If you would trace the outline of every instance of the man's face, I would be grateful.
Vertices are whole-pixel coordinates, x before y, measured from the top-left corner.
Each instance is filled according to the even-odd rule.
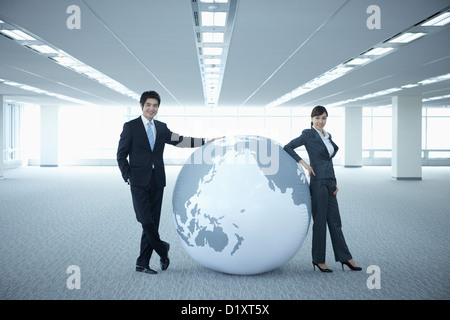
[[[150,121],[152,121],[154,117],[157,113],[159,109],[159,107],[158,100],[154,98],[149,98],[145,101],[144,105],[141,105],[142,109],[142,115]]]

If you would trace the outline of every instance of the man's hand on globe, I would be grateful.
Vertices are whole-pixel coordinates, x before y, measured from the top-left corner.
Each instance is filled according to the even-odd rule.
[[[216,140],[220,139],[225,138],[225,136],[221,136],[221,137],[210,138],[206,138],[205,141],[205,143],[208,143],[213,141]]]

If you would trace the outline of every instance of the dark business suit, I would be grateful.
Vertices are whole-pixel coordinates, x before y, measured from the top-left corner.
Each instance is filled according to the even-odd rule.
[[[123,178],[125,182],[130,181],[133,204],[137,219],[142,225],[143,230],[141,240],[140,254],[136,264],[140,266],[148,267],[153,250],[163,259],[167,258],[168,252],[168,247],[167,243],[161,240],[158,231],[160,218],[163,193],[166,182],[163,154],[166,143],[179,147],[198,147],[204,144],[204,139],[185,137],[181,136],[170,131],[165,123],[155,120],[153,120],[155,126],[156,134],[154,149],[151,149],[146,130],[141,117],[139,117],[124,124],[119,143],[117,153],[117,160]]]
[[[301,135],[288,143],[284,148],[297,162],[302,159],[293,149],[304,145],[308,153],[310,161],[310,166],[313,168],[315,175],[311,175],[310,182],[310,186],[312,201],[313,230],[312,251],[312,258],[315,263],[325,263],[326,241],[326,229],[327,223],[329,229],[336,261],[348,261],[352,258],[345,241],[341,228],[341,222],[338,205],[336,197],[333,193],[336,188],[336,181],[332,159],[336,154],[339,148],[332,140],[331,135],[328,137],[335,151],[330,155],[326,146],[321,137],[319,132],[313,128],[304,130]]]

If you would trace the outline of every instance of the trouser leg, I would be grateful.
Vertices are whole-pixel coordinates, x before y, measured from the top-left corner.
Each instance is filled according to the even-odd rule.
[[[167,247],[165,242],[160,239],[159,231],[158,230],[159,226],[163,193],[163,189],[152,185],[150,188],[146,188],[132,187],[132,192],[133,204],[135,211],[137,220],[141,223],[143,231],[142,230],[140,249],[140,254],[137,260],[137,265],[148,266],[153,250],[155,250],[160,257],[163,258],[167,257]]]
[[[342,226],[338,204],[336,196],[333,193],[336,187],[336,183],[334,179],[327,179],[328,197],[328,207],[327,222],[330,234],[330,236],[336,261],[347,261],[353,258],[352,257],[347,246],[342,230]]]
[[[312,211],[313,225],[312,229],[313,233],[312,238],[312,259],[314,263],[325,263],[326,241],[327,208],[328,196],[328,190],[322,179],[318,180],[311,180],[310,185],[312,201]]]

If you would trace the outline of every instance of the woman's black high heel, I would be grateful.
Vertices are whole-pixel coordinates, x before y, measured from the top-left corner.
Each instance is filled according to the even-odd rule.
[[[347,261],[343,262],[341,262],[342,268],[343,271],[344,269],[344,263],[348,268],[349,266],[350,270],[355,271],[360,271],[363,269],[360,267],[356,267],[352,265]]]
[[[315,266],[317,266],[321,272],[332,272],[332,270],[327,268],[323,269],[317,264],[313,262],[312,262],[314,269],[315,272]]]

